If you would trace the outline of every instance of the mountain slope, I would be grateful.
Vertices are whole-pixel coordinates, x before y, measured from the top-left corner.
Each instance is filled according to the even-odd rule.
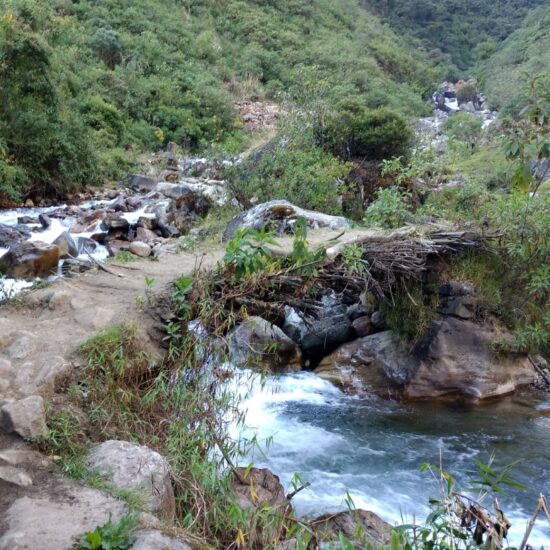
[[[8,0],[0,10],[0,105],[4,114],[0,130],[0,193],[15,198],[30,194],[62,194],[69,188],[122,176],[137,152],[155,150],[172,140],[188,149],[200,149],[216,141],[237,149],[242,135],[233,106],[234,98],[266,94],[277,99],[288,98],[295,102],[310,101],[331,102],[352,96],[372,108],[387,104],[407,113],[420,113],[426,108],[421,98],[435,82],[435,73],[421,55],[407,50],[407,45],[355,0],[110,0],[98,1]]]

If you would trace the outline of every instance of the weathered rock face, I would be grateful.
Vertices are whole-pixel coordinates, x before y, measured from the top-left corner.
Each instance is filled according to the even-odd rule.
[[[259,230],[267,226],[273,229],[279,234],[289,233],[292,229],[298,217],[305,217],[309,229],[320,228],[341,229],[348,228],[349,224],[345,218],[338,216],[333,216],[313,211],[303,209],[283,200],[275,200],[257,205],[249,210],[238,215],[230,221],[223,234],[223,241],[227,241],[231,239],[239,228],[248,227]]]
[[[146,500],[146,510],[155,513],[160,513],[167,519],[173,519],[175,512],[175,499],[171,482],[171,475],[169,466],[165,458],[158,453],[146,447],[123,441],[110,440],[95,446],[89,455],[88,462],[90,468],[106,476],[118,488],[142,493]]]
[[[300,370],[302,357],[298,346],[278,327],[259,317],[251,317],[232,330],[228,337],[233,361],[236,365],[266,369],[278,372],[284,372]]]
[[[28,241],[16,245],[0,258],[0,272],[10,277],[21,279],[31,280],[37,277],[46,277],[55,273],[60,259],[60,251],[59,247],[55,245],[51,245],[38,241]]]
[[[495,356],[490,349],[490,344],[502,337],[510,337],[505,333],[500,333],[490,325],[447,316],[433,322],[425,337],[412,348],[391,331],[380,332],[351,342],[341,347],[333,354],[323,359],[316,371],[321,376],[349,390],[364,389],[387,394],[389,388],[399,388],[404,397],[410,399],[425,399],[445,397],[457,397],[483,399],[510,393],[520,386],[537,382],[538,377],[526,354],[509,354]]]
[[[419,360],[419,364],[406,387],[405,394],[408,398],[417,399],[454,395],[483,399],[513,392],[519,386],[526,385],[536,382],[537,375],[526,354],[509,353],[496,356],[490,349],[490,344],[496,340],[511,337],[506,333],[500,333],[488,324],[479,324],[464,320],[448,317],[432,324],[426,336],[416,347],[414,352]]]
[[[389,543],[391,535],[392,526],[380,518],[372,512],[358,509],[350,511],[341,512],[337,514],[327,514],[318,518],[313,521],[313,528],[317,536],[320,541],[329,541],[338,542],[340,534],[344,535],[358,549],[369,548],[376,550]],[[358,539],[358,526],[361,526],[361,533]]]
[[[352,393],[370,391],[388,396],[388,392],[397,391],[398,386],[388,378],[383,366],[383,360],[376,356],[377,351],[382,356],[400,345],[398,339],[390,332],[384,332],[368,337],[368,345],[365,345],[367,338],[361,338],[343,345],[331,354],[323,358],[314,372],[323,379],[327,380],[348,392]],[[392,361],[394,357],[387,357],[386,360]]]
[[[289,503],[285,493],[284,488],[280,482],[279,477],[275,475],[268,469],[251,468],[247,475],[245,468],[240,467],[236,469],[238,475],[233,478],[232,487],[236,494],[236,501],[239,506],[246,510],[254,509],[264,504],[274,507],[280,507],[281,513]]]
[[[0,247],[9,247],[19,243],[29,238],[30,234],[30,230],[23,225],[12,226],[4,224],[0,224]]]
[[[77,244],[69,232],[65,231],[54,240],[52,244],[58,246],[60,251],[60,259],[67,259],[73,257],[77,257],[79,253],[79,248]]]
[[[45,434],[47,430],[45,419],[45,415],[44,402],[42,397],[36,395],[32,395],[23,399],[4,404],[0,409],[0,429],[7,433],[16,433],[24,438],[29,438],[38,437]]]

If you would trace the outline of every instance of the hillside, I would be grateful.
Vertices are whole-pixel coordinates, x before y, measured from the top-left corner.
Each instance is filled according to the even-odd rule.
[[[475,61],[498,48],[498,44],[513,32],[532,8],[545,4],[545,0],[497,0],[490,2],[483,0],[455,0],[444,2],[437,2],[433,0],[364,0],[364,4],[388,20],[393,28],[408,32],[422,41],[426,49],[431,50],[432,58],[437,59],[444,53],[455,67],[450,69],[449,78],[458,78],[461,72],[470,69]]]
[[[234,99],[266,96],[280,100],[329,102],[354,97],[370,108],[388,105],[406,113],[420,113],[426,108],[422,99],[437,79],[429,64],[375,17],[361,7],[358,0],[229,1],[149,0],[68,1],[8,0],[0,12],[0,103],[5,117],[0,127],[0,191],[4,198],[19,200],[25,196],[62,195],[85,184],[121,178],[140,152],[150,152],[174,141],[187,150],[197,150],[218,142],[230,150],[239,150],[244,138],[233,105]]]
[[[479,72],[485,90],[491,102],[496,108],[516,112],[525,105],[525,98],[529,91],[529,83],[538,76],[550,78],[550,6],[542,6],[530,13],[520,28],[509,37],[496,52],[483,62]],[[546,84],[546,91],[550,87]]]

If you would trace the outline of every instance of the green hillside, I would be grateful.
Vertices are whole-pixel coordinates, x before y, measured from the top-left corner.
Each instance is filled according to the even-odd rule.
[[[484,0],[450,0],[443,2],[432,0],[364,0],[365,4],[390,22],[393,28],[408,32],[422,41],[426,49],[431,50],[433,59],[441,58],[441,54],[446,54],[456,69],[450,72],[449,77],[458,77],[461,71],[468,70],[479,58],[497,49],[499,43],[513,32],[533,7],[546,4],[546,0],[495,0],[491,2]]]
[[[511,35],[494,54],[484,61],[479,71],[483,85],[492,104],[497,108],[516,113],[525,103],[525,99],[528,95],[530,83],[537,77],[544,77],[550,81],[550,6],[541,7],[529,13],[522,26]],[[550,82],[543,87],[550,90]]]
[[[30,194],[61,194],[86,184],[119,178],[128,170],[137,152],[157,150],[171,140],[192,151],[216,142],[237,150],[244,137],[232,105],[235,98],[265,95],[278,100],[333,102],[352,97],[370,108],[389,105],[405,113],[420,113],[427,108],[423,100],[437,79],[433,68],[402,39],[361,6],[358,0],[227,0],[80,0],[6,0],[0,11],[0,101],[3,115],[0,125],[0,191],[4,197],[17,199]]]

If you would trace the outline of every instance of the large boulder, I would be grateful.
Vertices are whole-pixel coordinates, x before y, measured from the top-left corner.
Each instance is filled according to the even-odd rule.
[[[311,523],[316,536],[320,542],[329,542],[338,543],[340,535],[344,536],[352,543],[355,548],[360,549],[368,548],[372,550],[378,550],[382,547],[389,544],[391,535],[392,526],[372,512],[359,509],[341,512],[336,514],[326,514],[316,519]]]
[[[0,257],[0,272],[10,277],[21,279],[31,280],[37,277],[46,277],[56,272],[60,257],[60,248],[56,245],[52,245],[38,241],[27,241],[16,245],[9,249],[7,253]]]
[[[483,399],[510,393],[520,386],[538,383],[538,376],[527,355],[511,352],[495,354],[490,346],[498,340],[511,338],[510,334],[498,330],[488,323],[480,324],[467,320],[446,316],[433,322],[422,340],[413,346],[404,342],[392,331],[376,333],[344,345],[333,354],[321,361],[317,373],[347,389],[369,389],[386,394],[389,387],[399,388],[403,397],[413,400],[452,397]],[[384,385],[383,374],[388,378]]]
[[[246,320],[230,332],[228,336],[232,360],[237,365],[243,367],[251,367],[279,372],[297,371],[301,369],[301,363],[302,359],[300,350],[296,343],[292,340],[278,327],[259,317],[252,316]]]
[[[134,191],[147,193],[155,189],[155,187],[158,183],[158,179],[149,176],[138,174],[129,174],[128,179],[130,186]]]
[[[0,223],[0,247],[10,247],[24,241],[30,237],[30,230],[25,226],[20,224],[13,226]]]
[[[305,218],[309,229],[319,228],[344,229],[349,227],[349,223],[345,218],[338,216],[333,216],[318,212],[303,209],[283,200],[273,200],[256,206],[235,216],[228,224],[222,237],[223,241],[228,241],[233,237],[238,229],[248,227],[257,230],[267,227],[274,230],[279,234],[290,233],[299,217]]]
[[[45,418],[45,411],[43,398],[37,395],[33,395],[20,400],[6,403],[0,409],[0,429],[7,433],[15,433],[24,438],[33,438],[41,436],[47,432],[47,428]]]
[[[150,512],[162,514],[165,519],[172,520],[175,514],[175,499],[171,481],[171,472],[167,460],[161,455],[152,449],[125,441],[109,440],[93,447],[88,458],[88,464],[91,469],[105,476],[116,488],[139,492],[145,498],[145,509]]]
[[[146,257],[150,256],[152,250],[150,245],[144,242],[138,241],[134,241],[129,244],[129,251],[133,254],[140,257]]]

